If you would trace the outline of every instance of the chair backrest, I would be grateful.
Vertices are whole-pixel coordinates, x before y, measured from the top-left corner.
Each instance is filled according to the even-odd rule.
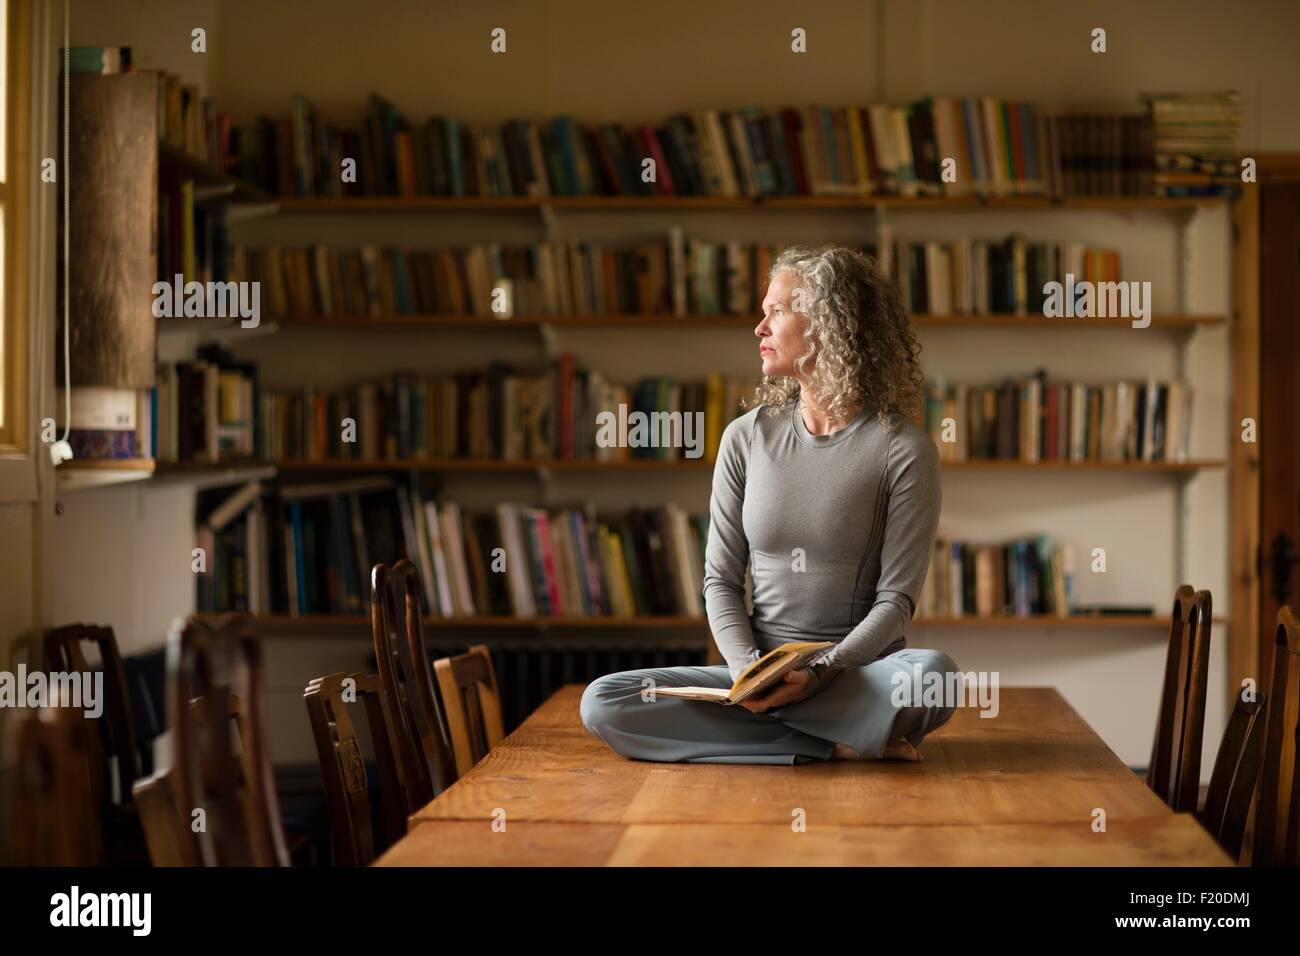
[[[463,775],[488,753],[504,736],[500,699],[491,657],[486,644],[472,645],[465,654],[436,659],[435,670],[446,713],[458,774]]]
[[[48,668],[52,671],[89,673],[97,669],[103,672],[104,714],[112,750],[117,760],[118,774],[123,802],[129,800],[134,782],[140,775],[140,764],[131,705],[123,662],[112,628],[94,625],[72,624],[47,631],[43,637]],[[107,763],[104,759],[97,728],[93,728],[92,757],[107,775]],[[100,661],[97,668],[90,664],[85,652],[88,645],[98,648]]]
[[[192,818],[182,816],[179,809],[180,803],[175,791],[173,769],[166,768],[136,782],[133,789],[134,802],[138,812],[152,864],[157,867],[197,867],[203,864],[198,842],[192,828]]]
[[[289,859],[270,765],[260,698],[261,667],[260,650],[247,615],[228,615],[211,624],[193,618],[174,627],[168,643],[168,709],[173,738],[173,772],[171,780],[182,821],[189,824],[195,809],[202,809],[205,824],[196,833],[200,858],[205,866],[288,866]],[[232,742],[232,717],[237,725],[240,747],[237,755]]]
[[[80,709],[56,705],[23,713],[17,721],[16,764],[12,772],[14,783],[13,833],[16,862],[22,866],[95,866],[103,863],[103,846],[100,827],[100,807],[88,782],[99,773],[99,754],[87,750],[89,720]]]
[[[388,846],[405,835],[408,816],[419,808],[394,749],[395,725],[378,675],[336,673],[310,681],[304,695],[320,761],[326,792],[334,864],[338,866],[366,866],[375,858],[373,820],[365,761],[360,739],[350,713],[349,704],[363,704],[379,778],[383,839]]]
[[[1175,811],[1195,812],[1198,805],[1200,767],[1208,673],[1210,635],[1212,622],[1212,602],[1210,592],[1183,585],[1177,589],[1173,604],[1166,665],[1152,754],[1147,773],[1147,785]]]
[[[1264,695],[1243,686],[1235,702],[1218,749],[1204,806],[1197,817],[1229,855],[1236,859],[1240,858],[1250,807],[1257,788],[1264,737]]]
[[[1297,779],[1300,763],[1297,759],[1297,736],[1300,732],[1300,628],[1291,608],[1284,605],[1279,610],[1276,620],[1271,679],[1265,711],[1264,741],[1255,814],[1251,865],[1297,865],[1297,842],[1300,838],[1300,783]]]
[[[381,686],[398,731],[395,737],[397,757],[420,805],[429,802],[454,782],[457,776],[450,749],[445,719],[433,685],[429,655],[423,637],[421,611],[421,584],[417,568],[405,558],[391,567],[379,563],[372,569],[372,634]]]

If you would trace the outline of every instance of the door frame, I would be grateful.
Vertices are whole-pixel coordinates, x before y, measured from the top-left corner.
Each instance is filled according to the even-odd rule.
[[[1278,188],[1300,187],[1300,153],[1273,153],[1257,155],[1257,183],[1243,185],[1241,196],[1233,203],[1233,319],[1230,331],[1232,374],[1229,469],[1231,538],[1229,650],[1226,697],[1229,710],[1245,678],[1253,678],[1258,689],[1265,687],[1271,665],[1272,623],[1277,603],[1270,598],[1264,573],[1269,542],[1262,541],[1262,529],[1273,509],[1286,506],[1280,501],[1262,501],[1261,447],[1264,441],[1274,438],[1273,450],[1288,442],[1286,420],[1295,421],[1295,407],[1283,418],[1261,399],[1262,362],[1283,360],[1269,342],[1261,342],[1268,334],[1262,327],[1263,308],[1296,294],[1294,276],[1264,275],[1265,206]],[[1255,443],[1241,441],[1242,419],[1253,418],[1257,428]]]

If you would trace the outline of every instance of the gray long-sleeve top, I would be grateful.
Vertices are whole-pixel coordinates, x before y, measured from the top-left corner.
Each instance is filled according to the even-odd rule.
[[[826,640],[838,643],[813,662],[809,696],[821,690],[843,669],[863,665],[905,646],[904,631],[913,614],[929,565],[941,504],[938,452],[931,438],[909,420],[893,414],[886,429],[874,409],[864,408],[846,426],[829,435],[811,435],[795,401],[773,416],[760,406],[733,420],[724,431],[714,472],[703,582],[707,616],[715,640],[733,678],[760,655],[754,633],[786,640]],[[746,614],[744,584],[747,559],[752,562],[753,616]]]

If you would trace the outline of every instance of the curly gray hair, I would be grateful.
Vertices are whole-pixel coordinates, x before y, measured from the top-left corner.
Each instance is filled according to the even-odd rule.
[[[809,396],[835,423],[848,420],[862,404],[876,409],[882,424],[889,424],[889,414],[918,415],[923,394],[923,377],[919,362],[920,347],[895,285],[867,255],[847,247],[813,247],[798,245],[786,247],[773,262],[767,281],[784,271],[798,276],[803,309],[795,308],[810,319],[804,333],[807,348],[794,364],[799,373],[809,380]],[[746,406],[768,405],[772,415],[800,397],[801,385],[793,376],[766,376]]]

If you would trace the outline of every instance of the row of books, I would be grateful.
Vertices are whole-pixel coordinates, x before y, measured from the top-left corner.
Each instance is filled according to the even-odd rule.
[[[879,264],[896,282],[905,308],[912,314],[948,315],[1027,314],[1042,313],[1046,299],[1045,284],[1054,281],[1064,284],[1068,274],[1077,282],[1118,282],[1120,277],[1119,255],[1116,250],[1090,247],[1078,242],[1034,242],[1017,233],[1001,241],[963,238],[952,242],[893,240],[891,230],[886,229]]]
[[[343,129],[322,119],[317,109],[300,95],[292,98],[288,118],[266,118],[231,130],[226,152],[229,169],[281,195],[337,197],[346,195],[528,197],[592,195],[663,196],[898,195],[1150,195],[1152,159],[1149,114],[1054,114],[1026,102],[987,97],[958,99],[932,96],[907,104],[790,107],[770,112],[756,107],[679,111],[657,125],[587,124],[565,115],[543,122],[513,119],[499,125],[471,125],[442,115],[411,122],[379,94],[371,94],[360,129]],[[344,182],[339,172],[346,157],[357,158],[357,182]],[[654,160],[656,176],[648,183],[642,176],[646,160]],[[956,161],[952,176],[944,176],[945,158]]]
[[[1169,93],[1147,94],[1145,98],[1154,121],[1154,156],[1156,193],[1169,196],[1213,196],[1233,194],[1240,188],[1242,170],[1238,162],[1236,137],[1241,124],[1240,96],[1235,90],[1200,93]]]
[[[220,346],[208,345],[200,348],[193,362],[161,362],[158,367],[156,386],[146,391],[152,410],[152,447],[158,461],[201,461],[216,462],[223,459],[252,457],[257,453],[256,412],[259,401],[258,369],[255,363],[238,361]]]
[[[1149,113],[1088,113],[1049,116],[1047,121],[1050,151],[1054,164],[1051,174],[1058,187],[1054,194],[1063,197],[1149,196],[1153,192],[1152,121]]]
[[[512,616],[521,618],[668,615],[703,616],[703,558],[707,534],[707,516],[691,516],[675,505],[643,509],[598,518],[590,506],[550,510],[506,502],[485,513],[468,513],[455,502],[436,500],[413,482],[405,485],[385,478],[364,478],[327,484],[282,487],[273,493],[258,483],[198,495],[196,541],[207,557],[207,570],[197,578],[199,612],[245,611],[256,614],[363,614],[369,608],[372,565],[409,558],[421,573],[423,614],[435,617]]]
[[[1186,462],[1188,455],[1192,417],[1192,386],[1182,382],[1049,383],[1042,369],[1032,376],[995,385],[950,384],[939,379],[926,385],[924,427],[935,441],[942,461],[1005,459],[1031,462],[1046,461]]]
[[[685,237],[680,227],[672,227],[668,241],[615,248],[598,242],[559,240],[530,245],[479,244],[422,251],[366,246],[353,250],[316,246],[300,249],[234,247],[233,279],[260,282],[271,315],[344,315],[373,317],[440,314],[508,318],[514,315],[555,316],[754,314],[759,311],[771,263],[785,246],[708,241]],[[874,256],[874,245],[856,247]]]
[[[196,203],[195,181],[180,172],[177,167],[164,163],[159,170],[157,261],[157,279],[171,284],[178,273],[187,281],[224,282],[230,278],[232,249],[226,203]]]
[[[940,537],[935,540],[929,571],[918,602],[916,617],[1005,616],[1053,615],[1067,618],[1075,605],[1073,548],[1069,545],[1057,545],[1049,537],[1040,535],[996,544],[982,544]]]
[[[680,381],[664,377],[644,378],[631,387],[609,382],[601,374],[579,367],[568,352],[548,367],[528,373],[499,362],[484,370],[437,376],[398,373],[388,380],[335,390],[263,391],[258,408],[259,457],[270,460],[486,459],[516,461],[552,460],[715,459],[723,428],[739,413],[741,400],[757,383],[710,375],[703,381]],[[342,424],[347,419],[355,423],[351,431]]]

